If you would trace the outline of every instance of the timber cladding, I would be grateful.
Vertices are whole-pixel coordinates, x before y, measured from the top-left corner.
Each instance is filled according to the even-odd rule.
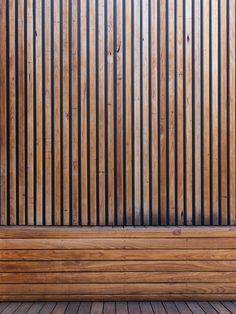
[[[19,227],[7,228],[3,227],[0,232],[0,300],[24,301],[69,300],[206,300],[235,300],[236,294],[236,227],[227,228],[213,227],[125,228],[103,228],[43,227]]]
[[[236,190],[235,57],[235,1],[173,0],[0,0],[0,225],[219,225],[234,225],[236,221]]]

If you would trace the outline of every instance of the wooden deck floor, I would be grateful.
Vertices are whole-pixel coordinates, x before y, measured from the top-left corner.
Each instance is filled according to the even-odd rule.
[[[161,314],[173,314],[177,313],[186,314],[202,314],[206,313],[213,314],[225,314],[236,313],[236,302],[9,302],[0,302],[0,314],[22,313],[21,314],[25,313],[34,314],[38,313],[43,314],[51,313],[56,314],[71,313],[86,314],[113,314],[111,313],[120,314]]]

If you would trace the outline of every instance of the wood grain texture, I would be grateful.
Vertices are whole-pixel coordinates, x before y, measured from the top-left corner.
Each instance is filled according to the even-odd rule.
[[[43,300],[53,301],[105,300],[140,300],[144,298],[148,300],[195,300],[218,300],[221,295],[221,300],[228,300],[236,295],[236,265],[235,228],[204,227],[192,228],[180,227],[181,232],[176,232],[176,228],[170,227],[168,231],[163,232],[167,228],[118,228],[119,232],[114,228],[102,228],[88,229],[67,227],[67,234],[70,238],[63,238],[63,232],[62,228],[51,227],[31,228],[31,232],[25,233],[27,227],[5,227],[4,232],[0,234],[0,301],[9,301],[22,299],[30,301]],[[139,237],[133,238],[134,232],[139,232]],[[53,238],[53,229],[57,231],[56,238]],[[90,237],[82,237],[90,232]],[[103,235],[103,239],[97,237]],[[12,232],[17,230],[22,232]]]
[[[26,1],[2,0],[0,6],[1,21],[0,106],[0,225],[49,225],[117,226],[145,225],[149,226],[182,225],[236,225],[236,193],[235,68],[235,4],[231,0],[227,2],[218,0],[206,1],[195,0],[177,1],[170,0],[156,1],[90,0],[86,1],[66,0],[30,0]]]

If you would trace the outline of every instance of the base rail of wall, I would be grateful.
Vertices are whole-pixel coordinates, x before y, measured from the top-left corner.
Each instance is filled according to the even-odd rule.
[[[236,227],[130,227],[124,228],[94,227],[0,227],[0,301],[37,301],[116,300],[236,300]]]

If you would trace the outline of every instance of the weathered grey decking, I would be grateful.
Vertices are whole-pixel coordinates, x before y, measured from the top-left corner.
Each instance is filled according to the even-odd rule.
[[[132,314],[173,314],[177,313],[186,314],[202,314],[206,313],[213,314],[225,314],[236,313],[236,302],[9,302],[0,302],[0,314],[9,314],[14,313],[21,314],[25,313],[34,314],[38,313],[43,314],[51,313],[56,314],[70,313],[77,314],[114,314]]]

